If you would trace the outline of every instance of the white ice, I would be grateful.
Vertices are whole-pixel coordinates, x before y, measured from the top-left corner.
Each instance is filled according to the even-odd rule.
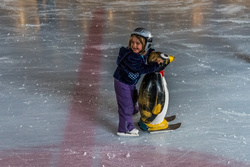
[[[237,164],[250,166],[250,104],[250,39],[249,35],[250,21],[250,1],[243,0],[223,1],[215,1],[203,0],[198,2],[193,0],[143,1],[124,1],[96,0],[92,1],[76,0],[69,1],[63,0],[58,1],[50,0],[1,0],[0,5],[0,145],[0,166],[12,163],[5,160],[20,154],[19,158],[25,155],[25,150],[34,150],[38,148],[51,153],[50,166],[62,166],[59,158],[63,155],[73,159],[72,166],[76,166],[84,159],[90,160],[93,166],[107,166],[127,164],[142,166],[160,165],[171,154],[171,150],[176,150],[180,152],[175,160],[168,162],[170,166],[178,166],[181,162],[189,166],[195,165],[195,157],[194,163],[190,164],[189,155],[205,155],[216,161],[209,165],[233,166]],[[124,138],[116,136],[118,121],[117,107],[113,85],[113,73],[116,67],[116,57],[121,46],[126,46],[130,34],[133,29],[140,26],[145,27],[151,31],[154,37],[153,46],[156,50],[169,54],[175,55],[175,61],[169,65],[165,71],[165,75],[170,95],[168,115],[176,114],[177,118],[173,123],[182,122],[181,128],[173,132],[152,134],[140,131],[140,138]],[[93,126],[80,130],[76,128],[72,133],[66,132],[72,108],[72,103],[83,110],[95,105],[96,111],[95,117],[88,121],[93,121]],[[94,61],[89,63],[93,65],[93,70],[85,69],[84,73],[90,76],[98,76],[98,82],[85,81],[79,80],[83,55],[93,54],[90,52],[85,53],[88,48],[102,52],[101,64],[96,65]],[[87,46],[88,34],[92,28],[102,28],[102,44]],[[101,26],[97,24],[91,28],[94,17],[97,10],[104,11],[98,18],[104,20]],[[89,106],[82,107],[83,101],[76,101],[75,96],[82,93],[86,97],[90,97],[88,102]],[[77,139],[74,146],[66,143],[69,136],[76,137],[82,137],[82,143]],[[99,93],[87,92],[77,92],[79,86],[95,90]],[[32,160],[22,159],[24,164],[28,166],[41,166],[41,162],[31,164]],[[146,152],[156,156],[153,163]],[[136,125],[140,117],[135,115],[134,120]],[[138,154],[142,154],[143,160],[138,158]],[[87,145],[90,139],[93,145]],[[74,126],[80,125],[76,121]],[[203,165],[199,158],[199,165]]]

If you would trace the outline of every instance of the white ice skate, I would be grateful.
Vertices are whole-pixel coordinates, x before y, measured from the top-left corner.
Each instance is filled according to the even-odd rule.
[[[117,135],[122,136],[139,136],[139,130],[134,128],[134,129],[130,131],[125,133],[126,132],[117,132]]]

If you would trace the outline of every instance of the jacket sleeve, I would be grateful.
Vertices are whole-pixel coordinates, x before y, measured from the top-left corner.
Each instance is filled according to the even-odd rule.
[[[155,72],[160,66],[157,62],[152,62],[148,64],[143,64],[141,67],[140,73],[143,74]]]
[[[136,73],[144,74],[149,73],[156,71],[159,67],[158,63],[154,62],[147,64],[145,64],[145,62],[142,57],[141,55],[133,53],[129,53],[131,54],[129,55],[125,58],[123,62],[125,66],[129,68],[132,71]]]

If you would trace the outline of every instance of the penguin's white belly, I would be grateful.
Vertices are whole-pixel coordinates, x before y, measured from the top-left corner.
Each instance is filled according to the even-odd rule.
[[[166,81],[164,77],[162,77],[163,86],[165,87],[165,101],[164,106],[161,113],[157,115],[157,117],[150,123],[153,124],[158,124],[162,122],[166,115],[168,109],[169,101],[169,92],[168,90]]]

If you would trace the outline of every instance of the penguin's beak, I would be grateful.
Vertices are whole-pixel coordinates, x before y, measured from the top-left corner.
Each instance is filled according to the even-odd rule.
[[[170,59],[170,64],[173,60],[174,62],[175,57],[171,55],[168,55]]]

